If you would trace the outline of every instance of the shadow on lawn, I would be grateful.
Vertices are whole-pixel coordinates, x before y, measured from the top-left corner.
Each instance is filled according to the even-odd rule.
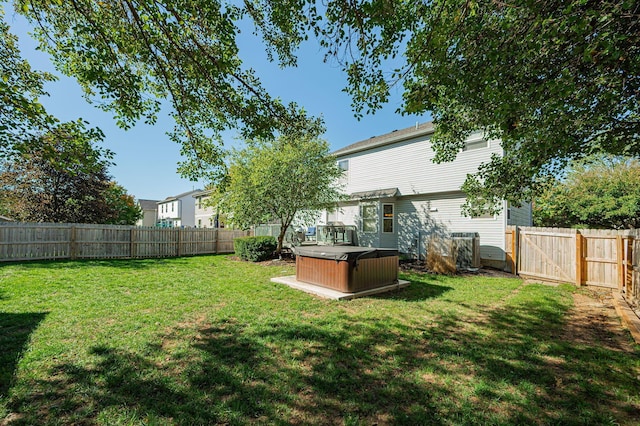
[[[110,423],[170,422],[177,424],[374,424],[599,424],[608,423],[633,424],[640,414],[637,407],[627,401],[640,392],[640,386],[630,368],[634,356],[596,342],[574,342],[566,337],[563,323],[568,306],[550,299],[542,304],[524,303],[491,311],[470,320],[450,311],[422,324],[408,324],[396,318],[378,317],[364,321],[337,313],[314,319],[275,319],[255,324],[229,319],[199,326],[178,328],[167,333],[158,344],[141,353],[106,347],[94,347],[97,363],[89,367],[61,364],[50,374],[51,380],[36,384],[37,390],[13,402],[13,411],[24,412],[23,423],[95,423],[101,413],[110,413]]]
[[[399,300],[403,301],[418,302],[436,298],[453,289],[453,288],[440,283],[446,281],[437,276],[421,277],[417,277],[409,275],[401,275],[400,279],[409,281],[410,285],[397,291],[391,291],[370,296],[368,296],[377,299]]]
[[[0,312],[0,398],[7,396],[8,391],[13,383],[16,367],[21,355],[26,348],[26,345],[32,332],[36,329],[39,323],[46,317],[47,313],[8,313]]]

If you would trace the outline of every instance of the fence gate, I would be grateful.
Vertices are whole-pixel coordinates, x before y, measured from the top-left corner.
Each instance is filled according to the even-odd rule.
[[[525,277],[538,278],[546,280],[562,282],[577,283],[576,269],[577,257],[576,237],[577,231],[572,229],[540,228],[519,228],[518,243],[518,273]]]
[[[624,283],[625,271],[625,253],[624,242],[627,238],[612,231],[584,230],[581,235],[582,253],[583,259],[582,268],[582,284],[618,289],[622,289]]]
[[[573,283],[577,285],[590,285],[629,291],[633,283],[633,254],[634,240],[632,231],[597,230],[583,230],[556,228],[513,227],[508,230],[510,246],[509,254],[518,274],[526,278],[547,280],[548,281]]]

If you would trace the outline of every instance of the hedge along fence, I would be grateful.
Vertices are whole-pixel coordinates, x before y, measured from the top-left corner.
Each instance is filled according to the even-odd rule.
[[[640,302],[640,230],[604,230],[553,228],[519,227],[509,226],[506,233],[507,265],[511,271],[523,277],[555,282],[562,282],[603,287],[619,290],[631,301]]]
[[[277,241],[275,237],[269,236],[247,236],[249,237],[236,238],[234,241],[234,246],[235,252],[242,260],[246,260],[254,262],[263,261],[269,259],[277,248]]]
[[[166,257],[176,257],[203,254],[234,253],[233,239],[250,235],[250,231],[204,228],[157,228],[111,225],[18,223],[7,222],[0,224],[0,262],[7,261],[74,259],[124,259]]]

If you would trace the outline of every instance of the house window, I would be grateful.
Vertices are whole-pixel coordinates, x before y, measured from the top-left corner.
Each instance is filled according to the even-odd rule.
[[[200,219],[198,219],[198,228],[202,228],[202,220]]]
[[[176,204],[172,203],[171,206],[171,212],[174,212],[174,205]]]
[[[202,197],[200,196],[198,197],[197,198],[197,205],[198,209],[201,209],[202,207]]]
[[[495,217],[495,215],[489,212],[485,212],[487,213],[480,213],[472,215],[472,219],[494,219]]]
[[[349,169],[349,160],[341,160],[339,161],[338,162],[338,167],[343,171],[348,171]]]
[[[383,233],[394,233],[394,204],[383,204]]]
[[[474,141],[470,141],[466,142],[463,151],[467,151],[472,150],[484,148],[488,147],[488,141],[484,140],[478,140]]]
[[[368,233],[373,233],[377,232],[377,206],[374,204],[361,205],[362,228],[363,232]]]

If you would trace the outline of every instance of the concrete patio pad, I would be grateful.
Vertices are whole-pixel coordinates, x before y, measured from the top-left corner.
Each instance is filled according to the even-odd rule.
[[[335,290],[299,281],[296,280],[295,276],[284,276],[270,279],[273,282],[288,285],[288,286],[323,298],[337,300],[347,300],[400,289],[408,286],[411,282],[404,280],[399,280],[397,284],[394,284],[353,293],[345,293]]]

